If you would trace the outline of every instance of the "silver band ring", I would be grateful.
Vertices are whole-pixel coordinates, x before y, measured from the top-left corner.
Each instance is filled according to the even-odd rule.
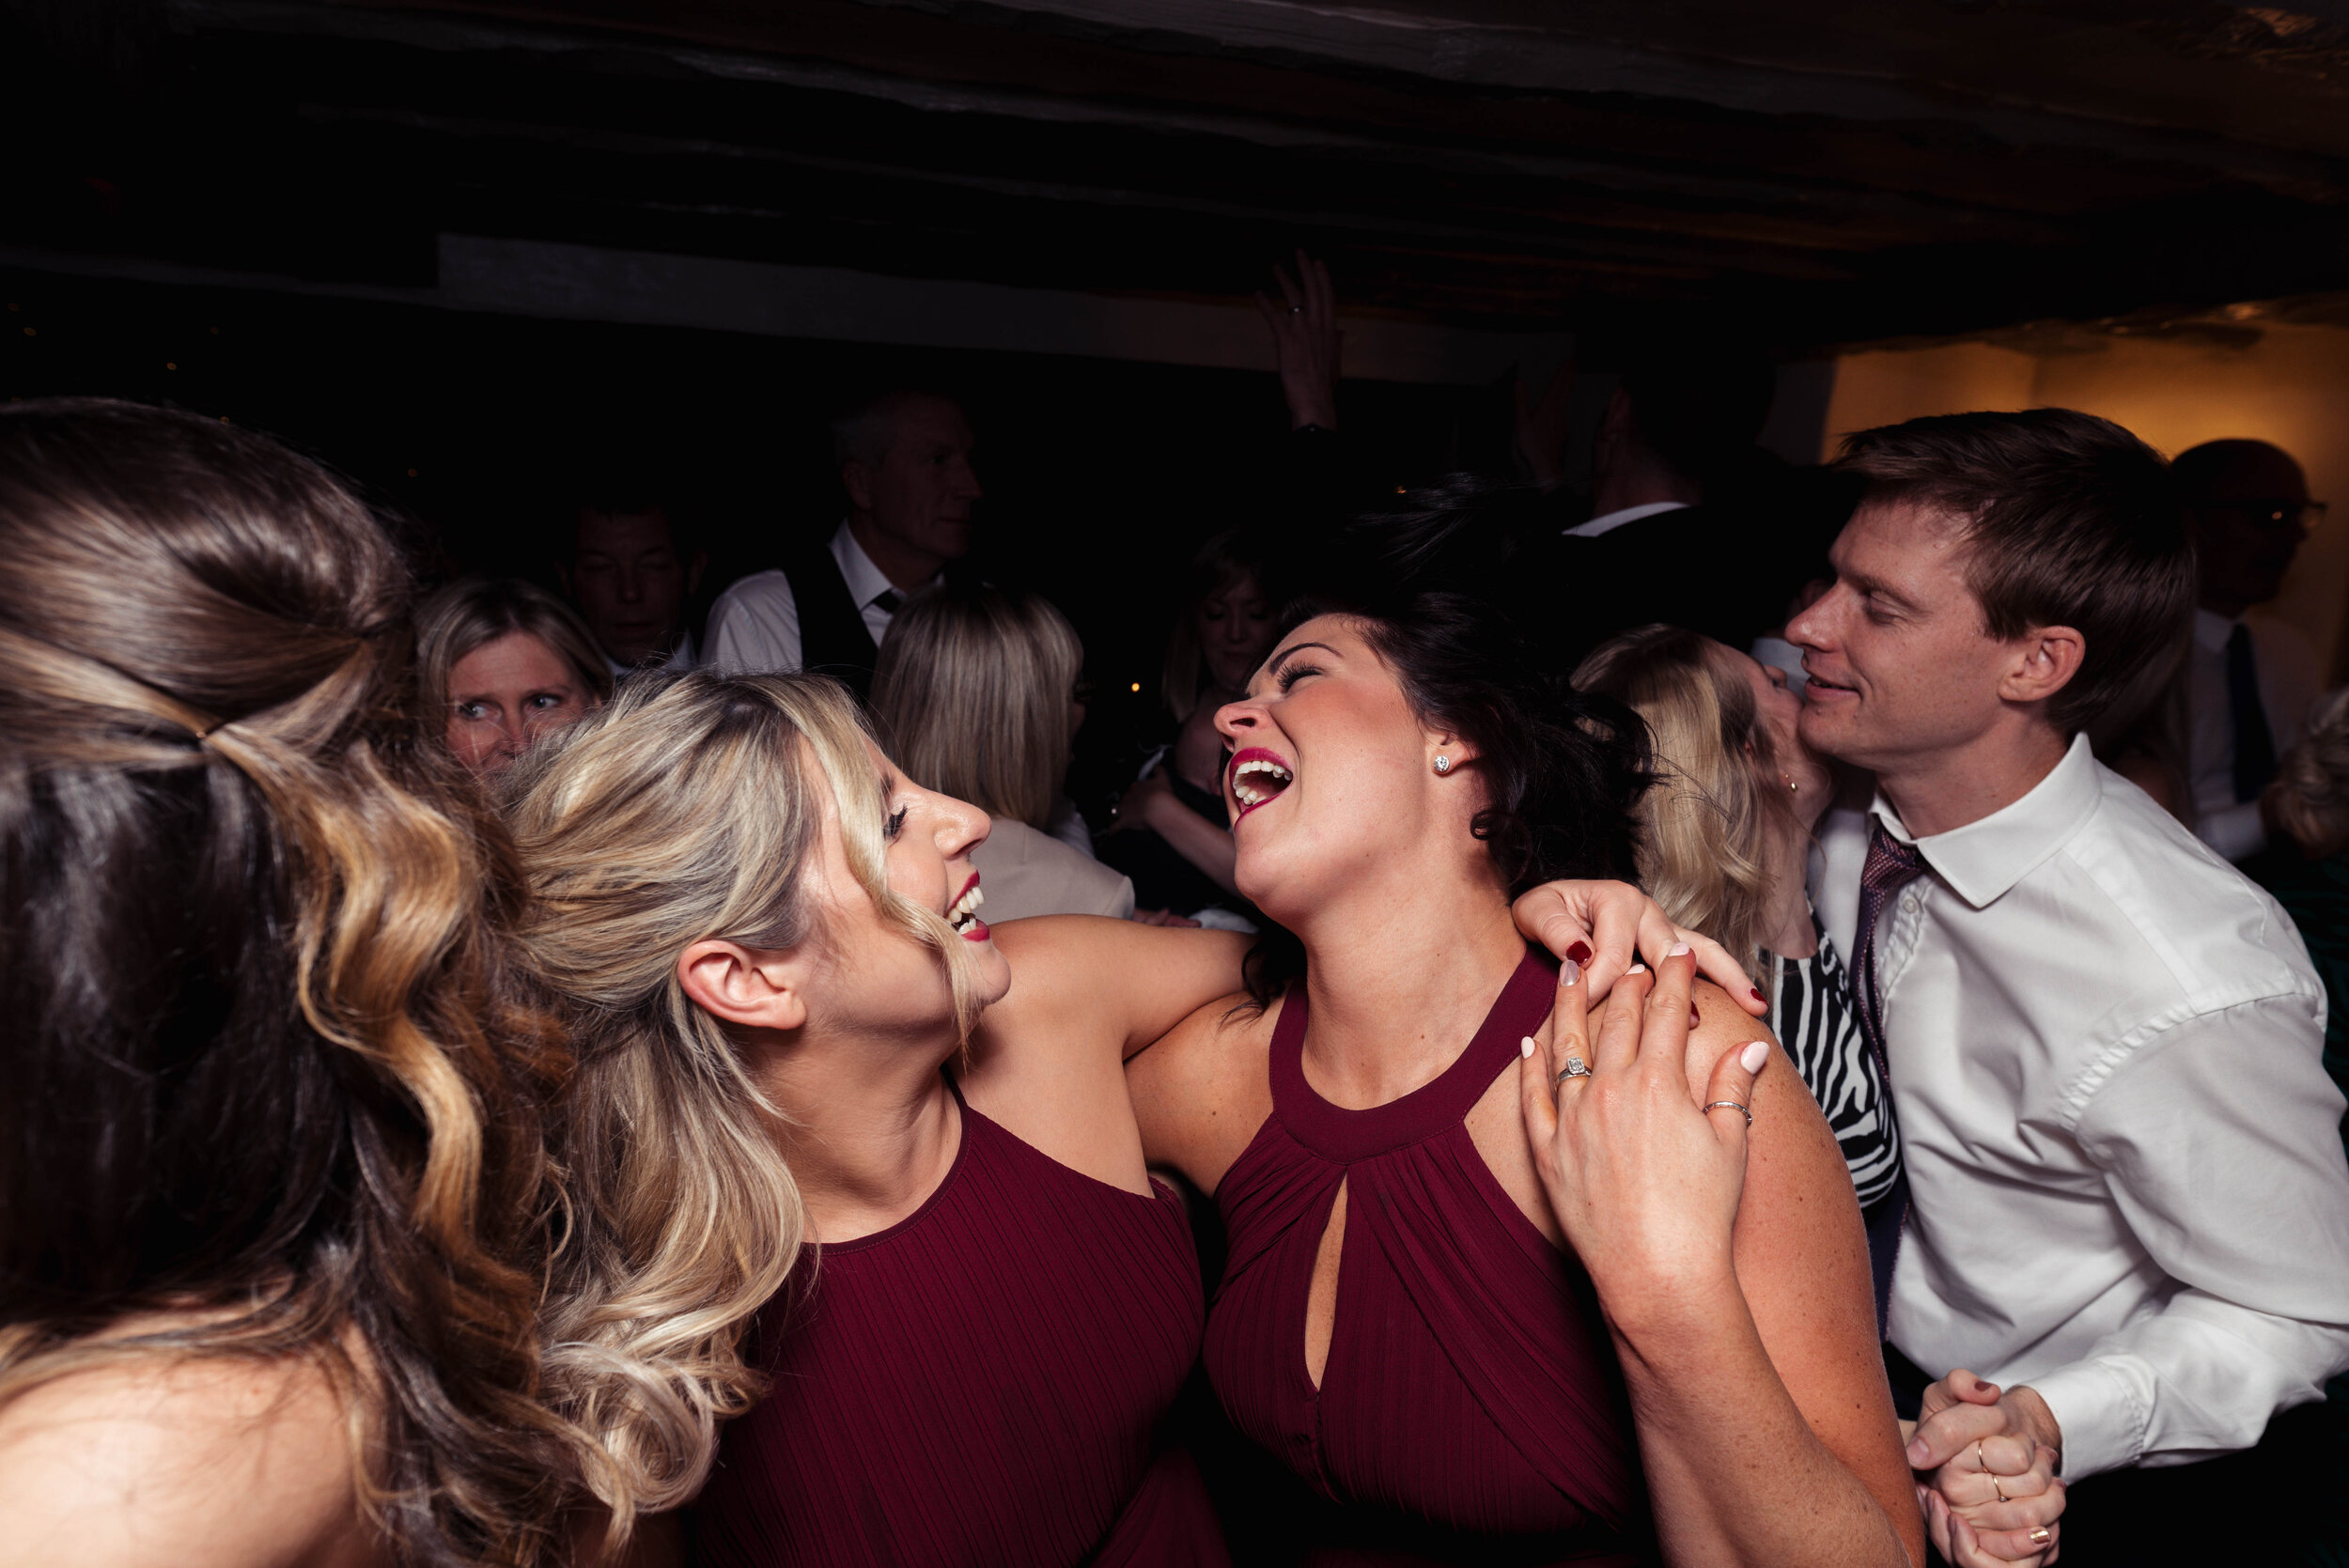
[[[1743,1104],[1734,1100],[1725,1099],[1720,1101],[1711,1102],[1703,1107],[1703,1110],[1707,1113],[1714,1109],[1728,1108],[1738,1110],[1745,1118],[1746,1125],[1750,1127],[1753,1120],[1750,1110]]]
[[[1553,1087],[1560,1085],[1568,1078],[1589,1078],[1594,1076],[1584,1060],[1578,1056],[1568,1056],[1564,1067],[1554,1077]]]

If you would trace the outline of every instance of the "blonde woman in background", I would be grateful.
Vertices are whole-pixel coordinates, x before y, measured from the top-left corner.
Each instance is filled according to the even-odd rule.
[[[552,1202],[541,1109],[568,1057],[514,981],[509,912],[520,901],[503,835],[418,753],[408,701],[409,574],[366,507],[317,466],[265,437],[189,414],[95,399],[15,404],[0,418],[0,965],[9,1084],[0,1098],[0,1557],[11,1564],[532,1564],[557,1547],[590,1451],[543,1403],[535,1329]]]
[[[1770,1022],[1839,1140],[1868,1224],[1878,1301],[1882,1303],[1905,1199],[1899,1141],[1882,1062],[1864,1037],[1848,971],[1809,903],[1805,877],[1812,831],[1834,799],[1832,775],[1797,733],[1800,701],[1778,671],[1719,643],[1683,629],[1654,625],[1630,630],[1592,651],[1573,675],[1576,687],[1612,697],[1637,711],[1649,726],[1662,776],[1641,800],[1639,863],[1642,883],[1673,921],[1713,937],[1764,983],[1771,998]]]
[[[1083,710],[1075,693],[1082,663],[1082,645],[1061,612],[1038,596],[989,586],[943,585],[914,595],[894,616],[880,648],[872,693],[873,713],[894,758],[924,785],[977,806],[993,819],[993,829],[973,852],[973,863],[985,877],[989,916],[999,922],[1050,914],[1134,915],[1135,893],[1128,877],[1094,860],[1082,824],[1060,793]],[[1055,817],[1075,827],[1055,831]]]
[[[1215,1564],[1223,1549],[1196,1473],[1159,1431],[1198,1353],[1206,1303],[1181,1201],[1150,1179],[1122,1064],[1198,1005],[1238,986],[1244,943],[1232,934],[1070,916],[990,927],[975,914],[986,814],[919,785],[871,743],[844,688],[823,676],[702,673],[631,678],[610,706],[524,763],[509,815],[534,895],[524,940],[569,1021],[579,1059],[561,1139],[576,1227],[549,1302],[550,1376],[587,1390],[570,1413],[603,1438],[621,1471],[663,1482],[637,1499],[665,1509],[695,1495],[694,1547],[702,1563]],[[1578,952],[1601,988],[1641,950],[1657,956],[1683,938],[1645,897],[1619,884],[1553,884],[1526,894],[1517,914],[1556,950]],[[682,1546],[675,1519],[643,1536],[648,1561]],[[600,1366],[631,1369],[633,1387],[586,1378]],[[1698,939],[1712,971],[1738,980],[1718,948]]]
[[[420,704],[428,737],[478,776],[502,772],[540,737],[568,724],[611,697],[611,671],[577,612],[551,593],[522,580],[474,579],[454,582],[431,596],[417,611],[417,638]]]

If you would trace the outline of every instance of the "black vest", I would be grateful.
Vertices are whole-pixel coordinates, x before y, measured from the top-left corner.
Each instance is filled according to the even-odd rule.
[[[826,540],[786,558],[782,567],[792,592],[799,617],[802,670],[835,677],[848,687],[862,704],[868,699],[879,650]]]

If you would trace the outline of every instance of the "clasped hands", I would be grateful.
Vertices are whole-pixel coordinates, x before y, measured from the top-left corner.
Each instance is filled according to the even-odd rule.
[[[1906,1457],[1918,1476],[1918,1494],[1936,1549],[1955,1568],[2043,1568],[2058,1557],[2058,1519],[2065,1505],[2065,1483],[2054,1474],[2061,1455],[2061,1430],[2044,1401],[2027,1385],[2003,1390],[1961,1368],[1926,1389]]]

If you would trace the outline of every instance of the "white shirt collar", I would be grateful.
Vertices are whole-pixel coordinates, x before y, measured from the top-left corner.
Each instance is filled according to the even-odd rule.
[[[2101,770],[2085,734],[2077,735],[2062,759],[2029,792],[2000,810],[1947,832],[1915,839],[1903,825],[1890,802],[1879,792],[1871,810],[1892,835],[1914,845],[1931,866],[1968,904],[1979,909],[1998,899],[2063,846],[2101,801]]]
[[[605,657],[614,681],[646,669],[661,671],[689,671],[696,667],[698,658],[695,642],[690,630],[680,631],[677,641],[671,653],[661,660],[638,665],[624,665],[606,653]]]
[[[1676,501],[1665,501],[1621,508],[1599,516],[1563,531],[1566,536],[1597,537],[1622,525],[1675,509],[1686,509],[1689,504]]]
[[[830,549],[858,609],[862,611],[894,586],[856,541],[848,524],[844,520],[830,542]]]
[[[2229,617],[2198,607],[2194,613],[2193,636],[2196,644],[2206,651],[2219,652],[2224,650],[2235,626],[2240,624],[2240,617]]]

